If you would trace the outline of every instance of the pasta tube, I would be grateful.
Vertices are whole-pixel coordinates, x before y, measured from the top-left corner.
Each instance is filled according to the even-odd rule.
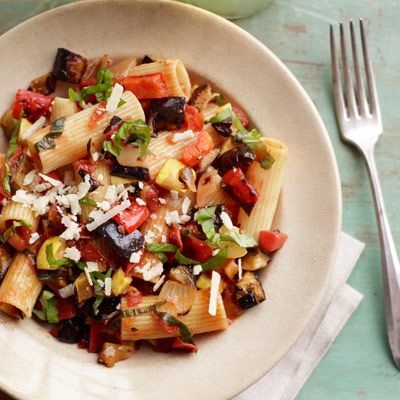
[[[7,221],[23,221],[29,225],[32,231],[36,231],[39,223],[39,219],[31,209],[30,207],[25,207],[24,204],[15,202],[11,200],[2,208],[0,216],[0,229],[4,229]]]
[[[214,331],[227,329],[228,322],[222,299],[220,294],[218,294],[216,315],[212,316],[208,313],[208,309],[210,294],[210,289],[196,291],[195,301],[189,313],[185,315],[176,317],[190,329],[193,334],[197,334]],[[154,339],[179,336],[179,332],[173,333],[169,333],[164,330],[157,321],[156,322],[149,312],[133,317],[128,317],[122,318],[121,327],[121,340],[130,340]],[[159,296],[145,296],[139,306],[134,308],[148,307],[158,302]],[[129,309],[125,299],[122,299],[122,310]]]
[[[88,123],[97,106],[90,107],[73,115],[73,116],[66,118],[62,135],[55,139],[56,146],[52,149],[39,151],[38,155],[42,166],[43,173],[47,173],[84,157],[87,152],[87,144],[90,139],[98,146],[102,138],[103,132],[109,123],[111,116],[128,117],[135,119],[139,118],[143,120],[145,118],[143,110],[137,98],[131,92],[127,91],[121,96],[125,103],[116,110],[116,112],[99,120],[97,125],[89,130]],[[46,127],[30,137],[28,143],[31,152],[36,154],[35,144],[50,132],[50,128]]]
[[[35,268],[30,258],[22,253],[18,253],[13,260],[0,287],[0,301],[4,304],[8,304],[15,307],[21,311],[25,317],[30,318],[35,304],[41,292],[43,285],[36,275]]]
[[[66,98],[56,97],[54,100],[53,104],[50,118],[52,122],[53,121],[56,120],[62,117],[69,117],[73,115],[78,112],[78,108],[76,102],[71,101],[71,100]]]
[[[241,209],[239,213],[238,220],[241,229],[250,233],[257,239],[261,230],[270,230],[275,212],[282,184],[284,169],[288,153],[288,150],[285,144],[275,139],[269,138],[262,138],[262,142],[266,144],[268,152],[274,157],[275,161],[271,168],[267,170],[263,169],[258,162],[253,162],[247,170],[246,176],[250,184],[254,186],[260,194],[260,198],[258,200],[249,216]]]

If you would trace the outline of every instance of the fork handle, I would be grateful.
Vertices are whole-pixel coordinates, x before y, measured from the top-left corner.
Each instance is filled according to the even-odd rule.
[[[383,277],[384,295],[384,302],[386,322],[390,347],[396,365],[400,370],[400,265],[384,205],[384,201],[381,189],[374,156],[374,149],[372,148],[362,152],[367,165],[371,184],[378,226],[381,252],[381,264]]]

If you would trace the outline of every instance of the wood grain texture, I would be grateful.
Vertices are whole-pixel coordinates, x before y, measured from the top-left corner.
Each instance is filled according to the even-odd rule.
[[[369,399],[390,400],[400,398],[400,372],[393,366],[387,345],[383,308],[379,250],[375,220],[367,174],[362,161],[357,152],[341,143],[336,126],[331,93],[328,38],[329,24],[363,17],[367,23],[370,53],[375,68],[383,118],[384,132],[376,148],[376,155],[388,213],[397,247],[400,252],[400,201],[400,161],[399,157],[400,139],[400,114],[398,110],[400,101],[400,32],[398,28],[400,13],[400,2],[391,0],[275,0],[265,11],[253,17],[237,21],[238,24],[265,44],[286,64],[303,85],[317,106],[328,129],[336,154],[342,181],[343,199],[343,230],[366,243],[367,247],[350,280],[350,284],[363,293],[365,297],[359,308],[300,393],[297,400],[365,400]],[[41,1],[27,0],[0,0],[0,33],[28,18],[47,9],[71,2],[67,0]],[[249,63],[253,60],[243,60]]]

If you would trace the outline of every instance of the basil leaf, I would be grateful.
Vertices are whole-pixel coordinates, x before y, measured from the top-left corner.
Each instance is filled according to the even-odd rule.
[[[225,247],[217,254],[204,263],[201,264],[202,268],[204,272],[216,269],[218,267],[224,262],[227,256],[228,251],[228,247]]]
[[[221,95],[220,95],[216,97],[215,100],[216,104],[219,106],[223,106],[225,103],[225,98]]]
[[[181,321],[176,318],[170,314],[166,312],[164,312],[154,311],[154,313],[157,317],[161,318],[163,322],[167,325],[173,327],[175,326],[179,327],[180,336],[184,342],[189,342],[191,337],[193,336],[193,335],[189,328]]]
[[[54,137],[60,136],[62,134],[64,126],[65,118],[66,117],[61,117],[51,123],[50,134]]]
[[[268,155],[262,159],[261,163],[260,163],[262,168],[266,170],[270,169],[275,162],[275,158],[271,155],[270,154]]]
[[[167,243],[152,243],[146,247],[146,250],[153,253],[176,252],[177,248],[175,245]]]
[[[46,254],[47,260],[52,269],[57,269],[64,265],[70,264],[72,262],[66,258],[56,259],[54,255],[53,248],[53,244],[49,244],[46,248]]]
[[[96,79],[96,84],[84,87],[80,90],[79,95],[79,101],[86,101],[89,96],[95,95],[97,102],[105,100],[111,95],[112,89],[112,81],[113,75],[112,71],[106,68],[101,68],[98,73]],[[77,99],[78,97],[76,93],[69,92],[70,99]]]
[[[250,234],[245,232],[241,233],[238,232],[234,230],[231,230],[229,234],[225,235],[221,235],[220,239],[222,240],[220,241],[231,241],[244,248],[251,247],[256,247],[257,243],[253,236]]]
[[[214,237],[216,232],[214,222],[214,218],[216,210],[216,206],[212,207],[208,207],[200,209],[198,212],[196,220],[202,227],[202,229],[208,240],[213,240]]]
[[[20,127],[21,122],[21,118],[19,118],[18,121],[11,134],[10,137],[8,148],[6,154],[6,160],[10,158],[17,148],[18,146],[18,135]]]
[[[84,197],[80,199],[79,202],[82,205],[93,206],[97,206],[97,205],[96,201],[87,197]]]
[[[232,123],[234,115],[234,114],[231,108],[229,107],[227,107],[227,108],[213,117],[207,121],[205,122],[208,123],[222,123],[220,122]]]
[[[167,301],[161,301],[146,307],[134,308],[128,309],[121,312],[121,316],[122,318],[127,317],[134,317],[139,315],[142,314],[156,311],[157,307],[164,305]]]
[[[62,135],[65,119],[66,118],[62,117],[52,122],[50,129],[50,132],[37,142],[36,142],[34,146],[37,152],[54,148],[56,147],[55,138],[56,138]]]
[[[78,261],[78,263],[76,263],[76,265],[80,270],[84,271],[85,268],[87,268],[87,264],[86,263],[82,261]]]
[[[11,186],[10,182],[12,174],[11,173],[8,163],[5,163],[4,168],[5,166],[5,172],[3,178],[3,187],[6,192],[6,193],[11,194]]]
[[[110,153],[116,157],[118,157],[120,153],[120,150],[117,150],[110,141],[103,141],[102,147],[105,152],[109,152]]]
[[[56,301],[55,297],[53,293],[47,290],[43,290],[43,291],[39,300],[41,305],[42,305],[42,313],[38,312],[36,312],[40,319],[40,315],[42,315],[46,321],[50,323],[54,323],[54,324],[59,322],[58,315],[58,311],[56,305]]]
[[[112,272],[112,268],[111,268],[105,273],[103,273],[98,271],[94,271],[90,272],[90,276],[91,276],[94,288],[95,296],[95,301],[92,306],[94,314],[97,315],[99,311],[99,308],[103,301],[106,296],[100,285],[101,284],[97,281],[99,280],[104,282],[106,278],[111,277]]]
[[[74,91],[72,88],[69,88],[68,91],[68,96],[71,101],[76,102],[81,102],[82,100],[82,99],[79,93]]]
[[[191,259],[185,256],[178,250],[177,250],[175,254],[175,258],[178,263],[178,264],[189,265],[196,265],[200,264],[200,262],[193,259]]]

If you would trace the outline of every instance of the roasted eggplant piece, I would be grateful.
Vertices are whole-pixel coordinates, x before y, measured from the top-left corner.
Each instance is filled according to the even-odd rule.
[[[70,344],[79,342],[85,330],[85,326],[83,318],[79,317],[73,317],[75,318],[68,319],[61,322],[59,333],[57,337],[59,341],[66,343],[70,343]]]
[[[11,182],[15,191],[22,188],[25,175],[30,171],[32,170],[32,166],[27,157],[25,154],[22,154],[20,158],[18,160],[14,168],[13,169],[13,173],[12,177]]]
[[[0,245],[0,281],[3,279],[11,263],[12,259],[12,258],[8,250],[5,245],[1,244]]]
[[[88,317],[97,321],[103,321],[101,322],[110,321],[120,312],[116,309],[120,303],[120,297],[105,297],[99,306],[96,314],[94,311],[93,305],[96,299],[95,298],[91,298],[84,303],[80,310],[81,315]]]
[[[106,239],[115,249],[121,256],[127,260],[129,260],[133,252],[136,252],[142,249],[144,244],[144,238],[141,233],[137,230],[127,235],[120,232],[118,228],[118,224],[115,222],[110,220],[98,227],[95,232]]]
[[[169,98],[155,99],[151,99],[151,104],[149,116],[149,124],[152,128],[155,134],[162,130],[174,130],[179,128],[183,126],[184,122],[185,108],[185,97],[167,97]]]
[[[257,277],[253,272],[246,272],[234,287],[235,299],[242,309],[248,309],[257,305],[264,301],[266,297],[261,283]]]
[[[147,55],[145,55],[142,60],[140,64],[146,64],[155,62],[154,60]]]
[[[208,83],[204,83],[198,87],[194,90],[188,104],[196,108],[200,111],[202,111],[204,107],[210,99],[211,95],[212,97],[212,92],[211,87]]]
[[[193,273],[190,271],[188,267],[184,266],[178,266],[170,269],[168,276],[168,279],[171,280],[176,281],[184,285],[195,285]]]
[[[79,83],[85,71],[87,64],[87,59],[80,55],[76,53],[70,51],[64,48],[58,48],[54,63],[53,65],[52,74],[53,77],[59,80],[68,82],[73,83]]]
[[[134,167],[122,166],[118,164],[117,164],[112,168],[111,175],[120,177],[125,178],[134,178],[140,180],[148,180],[149,178],[149,172],[148,168],[142,167]]]
[[[255,154],[248,145],[242,145],[225,152],[216,159],[213,165],[218,171],[218,173],[222,176],[227,172],[233,168],[238,166],[244,173],[251,163],[256,158]]]
[[[56,84],[56,80],[54,76],[53,76],[51,72],[48,73],[35,79],[31,81],[28,90],[35,92],[40,93],[44,95],[48,95],[54,92]]]
[[[13,114],[12,109],[8,109],[2,116],[0,120],[0,124],[3,128],[6,137],[8,140],[12,132],[15,128],[17,123],[17,120],[13,118]]]
[[[232,127],[231,129],[232,123],[233,122],[215,122],[217,123],[212,123],[212,126],[217,133],[224,137],[230,137],[232,133]]]
[[[258,250],[250,252],[242,259],[242,269],[246,271],[254,271],[267,267],[269,260],[270,262],[270,257]]]
[[[84,72],[81,77],[81,82],[86,82],[92,79],[96,79],[97,74],[100,69],[103,68],[107,68],[111,65],[112,61],[108,55],[106,54],[99,58],[91,59],[87,60],[87,65]]]

